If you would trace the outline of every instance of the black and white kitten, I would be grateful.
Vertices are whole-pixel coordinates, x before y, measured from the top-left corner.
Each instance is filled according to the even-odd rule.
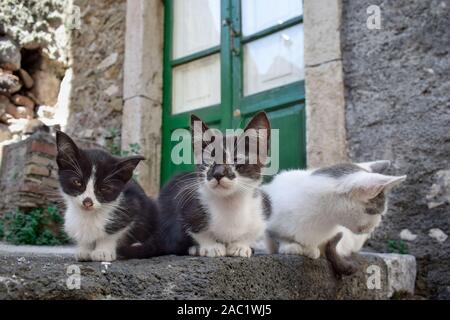
[[[195,151],[195,145],[200,143],[202,153],[201,162],[194,173],[184,173],[173,178],[161,191],[159,198],[160,211],[164,213],[167,225],[166,234],[171,238],[170,242],[173,247],[169,250],[174,253],[196,255],[212,257],[223,256],[233,256],[250,257],[252,253],[252,245],[264,235],[266,219],[270,214],[270,203],[267,197],[259,188],[262,181],[261,170],[266,159],[260,159],[252,165],[249,160],[251,149],[246,144],[245,149],[236,147],[242,137],[248,132],[256,132],[258,136],[263,139],[263,146],[267,148],[270,132],[270,123],[265,113],[261,112],[252,119],[241,134],[223,136],[223,143],[220,150],[213,151],[221,154],[230,161],[219,163],[208,156],[205,150],[210,144],[203,142],[202,137],[210,128],[196,116],[191,116],[192,141]],[[199,136],[194,133],[195,122],[203,133]]]
[[[132,156],[125,158],[114,157],[104,150],[96,149],[79,149],[70,137],[59,130],[56,135],[57,147],[57,162],[61,190],[66,206],[64,227],[66,232],[79,246],[75,257],[80,261],[111,261],[117,258],[144,258],[164,253],[164,245],[160,243],[158,210],[156,204],[147,196],[139,185],[132,179],[133,171],[139,162],[145,158],[141,156]]]

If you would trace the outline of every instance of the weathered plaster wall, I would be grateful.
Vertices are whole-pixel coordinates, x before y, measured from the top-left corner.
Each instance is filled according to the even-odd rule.
[[[345,133],[345,109],[340,30],[342,15],[341,0],[332,1],[326,0],[304,0],[304,24],[305,42],[304,46],[305,76],[307,136],[307,167],[317,167],[347,160],[347,155]]]
[[[419,266],[416,293],[431,297],[450,298],[450,240],[443,235],[440,242],[429,235],[430,229],[437,228],[450,235],[450,184],[449,180],[450,158],[450,1],[397,0],[393,1],[367,0],[343,0],[342,37],[345,87],[346,91],[346,126],[349,157],[354,161],[381,159],[393,159],[392,174],[407,174],[408,178],[404,184],[392,193],[390,200],[390,212],[368,245],[380,251],[387,251],[387,240],[399,240],[402,229],[408,229],[418,237],[414,241],[406,241],[410,253],[417,255]],[[370,30],[366,27],[367,7],[373,3],[381,7],[381,30]]]
[[[149,195],[156,196],[159,190],[160,180],[162,100],[163,46],[163,17],[164,7],[162,1],[128,0],[127,5],[126,34],[124,72],[124,109],[122,119],[122,148],[126,149],[130,144],[139,144],[141,148],[141,153],[146,159],[137,167],[138,181]]]
[[[74,5],[80,8],[81,18],[80,29],[73,29],[71,35],[72,39],[71,52],[73,59],[73,74],[70,113],[67,129],[69,133],[81,138],[90,139],[114,149],[120,148],[120,138],[123,103],[123,68],[124,52],[126,5],[126,0],[104,0],[98,1],[74,0]]]
[[[0,32],[7,35],[21,47],[27,49],[32,49],[41,48],[46,56],[53,60],[57,60],[63,64],[68,64],[69,56],[68,48],[69,40],[64,24],[66,9],[70,0],[29,0],[25,2],[20,0],[0,0]]]

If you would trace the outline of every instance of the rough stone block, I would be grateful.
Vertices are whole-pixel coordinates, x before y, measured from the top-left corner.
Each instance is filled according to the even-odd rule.
[[[143,96],[158,102],[162,102],[162,81],[163,59],[163,3],[159,1],[153,1],[138,0],[134,1],[127,1],[126,35],[124,67],[124,100],[139,96]],[[152,29],[152,33],[147,31]]]
[[[0,67],[6,69],[14,71],[20,68],[21,64],[21,55],[19,46],[10,39],[6,37],[0,37]]]
[[[162,109],[160,104],[152,100],[142,97],[136,97],[125,101],[124,111],[122,117],[122,150],[127,150],[129,144],[138,143],[141,147],[141,151],[146,159],[137,167],[138,181],[147,193],[152,196],[156,196],[159,190],[160,181],[159,180],[160,176],[159,167],[160,169],[161,146],[161,129]]]
[[[8,140],[12,138],[12,135],[7,125],[0,123],[0,142],[2,142],[6,140]]]
[[[52,156],[56,156],[57,152],[56,147],[56,145],[54,144],[36,140],[31,143],[31,151],[34,152],[38,152],[46,154]]]
[[[20,90],[22,86],[18,77],[12,74],[1,72],[0,73],[0,93],[12,94]]]
[[[405,292],[413,295],[415,287],[415,281],[417,273],[416,261],[414,256],[410,255],[391,254],[375,253],[363,253],[363,255],[368,256],[375,256],[383,259],[387,266],[389,275],[388,280],[388,296],[390,297],[396,292]]]
[[[331,61],[341,59],[341,39],[340,35],[341,15],[341,0],[336,1],[320,0],[304,1],[304,19],[305,35],[305,62],[306,66],[312,66]]]
[[[308,122],[307,129],[307,151],[308,167],[314,167],[329,165],[335,163],[347,161],[346,144],[345,115],[345,106],[343,76],[342,65],[342,61],[333,61],[314,67],[310,67],[306,68],[306,93],[307,101],[306,110]]]
[[[393,269],[385,262],[389,260],[400,265],[412,267],[413,259],[398,255],[383,259],[375,255],[355,256],[360,270],[352,276],[337,280],[330,271],[327,261],[323,259],[314,260],[299,256],[267,255],[257,255],[249,259],[232,257],[216,258],[167,256],[141,260],[116,261],[106,266],[99,262],[79,263],[58,248],[55,254],[38,249],[41,253],[37,254],[20,252],[21,248],[5,250],[0,247],[0,299],[218,299],[388,299],[391,295]],[[80,271],[80,289],[70,289],[67,285],[68,279],[75,269]],[[413,283],[408,282],[403,284],[407,288],[413,287]],[[404,291],[401,286],[394,289]],[[408,280],[414,282],[413,277]]]
[[[0,200],[0,213],[11,209],[18,208],[37,207],[44,206],[55,200],[54,184],[49,184],[42,180],[51,177],[52,172],[56,172],[56,165],[54,158],[56,151],[54,139],[49,133],[38,131],[27,139],[19,142],[10,144],[3,147],[0,174],[0,192],[3,196]]]
[[[43,166],[47,166],[51,164],[52,163],[52,159],[47,158],[39,155],[37,154],[32,154],[28,162]]]
[[[30,175],[36,175],[48,177],[50,175],[50,171],[48,168],[31,164],[32,165],[27,165],[25,169],[25,174]]]

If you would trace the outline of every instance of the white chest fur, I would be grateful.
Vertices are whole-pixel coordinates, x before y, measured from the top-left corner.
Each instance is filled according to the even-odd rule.
[[[211,196],[201,192],[200,195],[200,200],[209,213],[209,217],[208,232],[218,241],[223,243],[242,242],[253,242],[263,235],[265,227],[265,223],[263,214],[262,199],[260,195],[254,196],[250,192],[223,198],[217,197],[211,198]]]
[[[97,210],[94,212],[84,211],[69,202],[68,207],[65,213],[65,222],[64,227],[67,234],[79,243],[90,244],[88,243],[93,243],[98,239],[106,237],[105,227],[109,220],[110,216],[110,210],[102,209]]]

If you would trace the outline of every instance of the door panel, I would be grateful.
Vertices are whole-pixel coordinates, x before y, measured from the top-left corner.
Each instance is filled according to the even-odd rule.
[[[306,138],[305,140],[304,120],[305,114],[304,105],[300,104],[291,105],[289,105],[284,108],[268,112],[272,129],[279,129],[279,166],[283,169],[292,169],[306,166],[306,159],[304,150]]]
[[[175,114],[190,111],[204,107],[219,104],[221,100],[220,93],[220,54],[215,54],[175,67],[173,70],[172,103],[172,114]]]
[[[242,0],[242,32],[244,36],[248,36],[254,34],[263,30],[284,22],[294,17],[302,15],[303,11],[302,0],[285,0],[281,1],[267,0]]]
[[[173,5],[173,54],[172,58],[176,59],[216,46],[220,45],[221,18],[220,13],[220,0],[174,0]]]
[[[297,25],[243,45],[244,52],[243,62],[244,68],[244,80],[243,93],[245,96],[264,91],[287,84],[304,79],[303,46],[303,25]]]
[[[262,110],[266,111],[271,121],[272,128],[279,129],[279,164],[281,169],[304,167],[306,163],[305,154],[305,140],[303,35],[302,0],[165,0],[164,90],[163,113],[163,134],[161,180],[162,185],[177,172],[193,170],[193,165],[178,163],[177,156],[180,141],[171,141],[182,138],[176,136],[180,128],[189,129],[190,115],[194,113],[205,121],[209,126],[221,129],[244,127],[252,116]],[[189,137],[189,132],[183,132],[185,139]]]

